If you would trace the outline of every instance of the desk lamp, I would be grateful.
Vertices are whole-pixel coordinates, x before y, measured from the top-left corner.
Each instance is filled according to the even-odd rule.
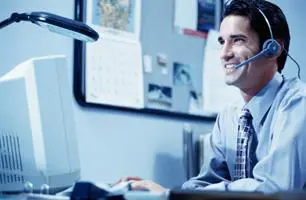
[[[45,12],[33,12],[29,13],[21,13],[23,14],[14,13],[6,20],[0,22],[0,29],[14,22],[29,21],[40,26],[41,27],[46,28],[53,32],[73,38],[79,40],[87,42],[92,42],[97,41],[99,37],[98,33],[87,25],[81,22],[53,14]]]

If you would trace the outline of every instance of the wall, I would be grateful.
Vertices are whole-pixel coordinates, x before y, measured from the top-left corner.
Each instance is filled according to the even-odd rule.
[[[184,121],[175,119],[124,112],[108,110],[84,109],[80,107],[74,102],[75,116],[81,163],[82,178],[87,180],[112,182],[123,176],[130,175],[137,175],[147,179],[152,179],[166,186],[172,187],[180,185],[184,180],[182,160],[182,139],[181,134]],[[31,57],[42,56],[52,54],[63,54],[67,55],[69,71],[72,76],[72,40],[49,32],[29,23],[15,24],[0,30],[0,56],[1,54],[0,74],[4,73],[17,64]],[[63,1],[61,0],[45,1],[33,0],[2,0],[0,8],[0,19],[4,19],[9,16],[12,12],[25,12],[42,10],[72,18],[74,1],[70,0]],[[294,4],[287,1],[275,0],[285,12],[288,16],[288,21],[291,26],[292,41],[291,50],[291,55],[295,57],[302,67],[302,79],[306,79],[305,67],[306,61],[302,54],[302,48],[306,45],[302,37],[305,33],[301,25],[306,16],[302,9],[306,6],[306,2],[302,0],[296,0]],[[212,122],[196,121],[191,121],[196,133],[211,131]],[[285,73],[291,76],[296,75],[296,68],[293,63],[289,60]]]
[[[302,0],[298,0],[292,1],[276,0],[271,0],[271,2],[276,3],[283,11],[287,18],[287,23],[288,21],[291,36],[291,40],[289,53],[299,64],[301,68],[301,79],[305,81],[306,79],[306,68],[305,70],[306,62],[305,55],[303,47],[304,47],[306,43],[304,38],[305,38],[306,31],[303,27],[305,23],[304,21],[306,14],[304,9],[306,5],[306,2]],[[298,71],[296,64],[292,60],[288,58],[287,63],[284,70],[284,74],[286,74],[291,77],[296,76]]]
[[[113,182],[124,176],[131,175],[136,175],[147,179],[151,179],[169,187],[179,186],[185,180],[182,161],[182,127],[185,120],[181,120],[155,116],[109,110],[85,109],[74,103],[75,116],[81,163],[81,173],[82,179],[97,181]],[[29,23],[24,22],[17,24],[13,24],[0,31],[0,49],[1,61],[0,74],[3,74],[15,65],[32,57],[43,56],[53,54],[63,54],[67,55],[71,83],[72,79],[72,40],[70,39],[47,31]],[[25,1],[19,0],[7,0],[1,2],[0,11],[0,19],[4,19],[10,16],[11,13],[16,12],[46,11],[72,18],[74,14],[73,12],[74,0],[69,0],[63,1],[59,0],[47,1],[29,0]],[[211,130],[213,122],[195,121],[191,121],[196,133],[207,132]]]

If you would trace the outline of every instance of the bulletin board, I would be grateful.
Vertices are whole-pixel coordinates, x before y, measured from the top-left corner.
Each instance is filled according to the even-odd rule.
[[[96,43],[86,43],[74,40],[74,96],[79,104],[85,107],[107,108],[186,118],[195,119],[215,119],[217,113],[203,112],[203,64],[207,33],[209,29],[217,29],[220,21],[223,1],[215,0],[188,0],[190,9],[196,8],[196,12],[191,11],[190,20],[186,21],[185,5],[186,0],[97,0],[75,0],[75,19],[86,23],[99,32],[100,38]]]

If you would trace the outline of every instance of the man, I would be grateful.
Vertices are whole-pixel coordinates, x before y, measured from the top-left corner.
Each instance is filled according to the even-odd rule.
[[[241,100],[229,106],[222,112],[218,116],[210,138],[210,144],[205,147],[209,155],[208,162],[204,164],[199,175],[189,180],[183,184],[183,189],[202,190],[247,191],[257,191],[268,193],[284,190],[303,189],[306,181],[306,140],[306,91],[305,86],[298,78],[287,79],[280,74],[285,64],[290,41],[289,29],[284,15],[280,8],[273,4],[264,0],[234,0],[226,5],[224,16],[220,28],[219,42],[222,48],[220,54],[224,69],[226,84],[238,87],[241,93]],[[281,46],[272,56],[263,56],[238,68],[234,67],[261,51],[264,42],[273,36]],[[151,181],[132,179],[131,185],[133,189],[145,189],[157,191],[167,191],[163,187]]]

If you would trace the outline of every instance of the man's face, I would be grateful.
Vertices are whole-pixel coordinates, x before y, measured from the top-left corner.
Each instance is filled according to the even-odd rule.
[[[237,69],[232,67],[244,61],[253,56],[260,51],[259,43],[259,37],[256,32],[251,29],[249,20],[246,17],[234,15],[229,15],[223,19],[220,28],[220,34],[219,41],[221,45],[221,49],[220,56],[224,71],[225,75],[225,80],[226,84],[230,85],[234,85],[242,89],[248,89],[256,86],[265,71],[264,67],[265,67],[263,59],[259,59]]]

